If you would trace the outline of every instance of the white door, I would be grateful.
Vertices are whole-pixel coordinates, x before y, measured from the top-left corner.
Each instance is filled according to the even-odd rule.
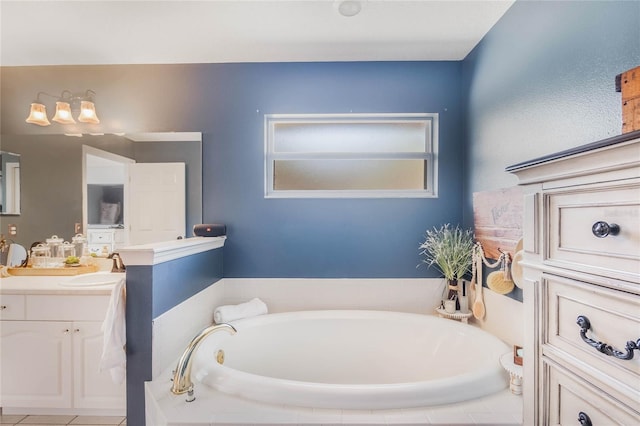
[[[185,236],[186,224],[185,163],[136,163],[128,165],[129,180],[128,199],[125,203],[129,205],[129,215],[130,223],[129,244],[134,245],[171,240]]]
[[[126,383],[118,384],[114,383],[108,371],[100,371],[99,367],[103,345],[103,333],[101,329],[102,322],[92,321],[74,321],[73,336],[74,366],[74,408],[110,409],[121,409],[124,415],[126,404]]]
[[[1,361],[0,406],[9,407],[39,407],[70,408],[72,403],[71,363],[72,347],[72,322],[22,321],[2,321],[0,338],[1,346]]]

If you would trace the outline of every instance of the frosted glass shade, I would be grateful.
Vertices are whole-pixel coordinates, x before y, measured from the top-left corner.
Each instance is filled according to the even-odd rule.
[[[42,126],[47,126],[51,124],[48,119],[46,113],[46,109],[45,105],[38,103],[31,103],[30,113],[28,117],[25,121],[28,123],[34,124]]]
[[[90,101],[81,101],[81,110],[78,119],[80,122],[94,124],[99,124],[100,122],[96,114],[95,107],[94,103]]]
[[[56,111],[55,115],[52,120],[61,124],[74,124],[75,122],[71,114],[71,108],[69,102],[56,102]]]

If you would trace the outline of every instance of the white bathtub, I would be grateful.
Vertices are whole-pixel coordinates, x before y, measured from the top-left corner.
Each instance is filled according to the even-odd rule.
[[[387,409],[417,407],[454,403],[481,397],[500,391],[508,386],[508,377],[499,364],[499,357],[510,349],[497,338],[475,327],[439,317],[404,313],[371,311],[304,311],[268,315],[234,321],[238,334],[217,333],[205,340],[194,357],[193,372],[196,389],[203,384],[225,393],[252,400],[274,404],[320,408],[355,409]],[[218,350],[224,350],[225,360],[223,366],[215,361]]]

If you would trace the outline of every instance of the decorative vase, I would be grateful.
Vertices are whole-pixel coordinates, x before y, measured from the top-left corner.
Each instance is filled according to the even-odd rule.
[[[447,282],[448,287],[447,298],[449,300],[455,300],[456,302],[456,310],[460,310],[460,306],[458,298],[458,280],[456,279],[448,279]]]

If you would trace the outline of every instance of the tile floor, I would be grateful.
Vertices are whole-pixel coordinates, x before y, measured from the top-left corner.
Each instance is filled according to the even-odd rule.
[[[0,424],[4,426],[8,425],[31,426],[58,426],[62,425],[83,426],[94,426],[98,425],[107,426],[122,426],[127,424],[126,418],[118,416],[86,416],[64,415],[0,415]]]

